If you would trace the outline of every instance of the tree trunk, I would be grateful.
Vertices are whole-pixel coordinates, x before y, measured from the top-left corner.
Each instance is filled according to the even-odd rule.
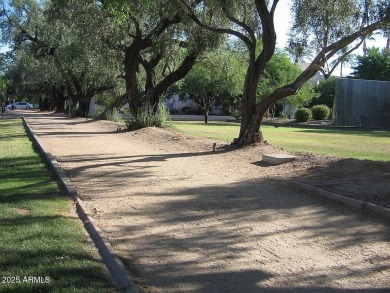
[[[260,78],[264,71],[267,64],[274,54],[276,43],[276,34],[274,24],[274,10],[276,7],[277,1],[272,5],[272,9],[269,11],[265,2],[261,1],[255,1],[257,12],[261,20],[262,26],[262,39],[263,47],[261,52],[255,60],[256,50],[256,45],[255,43],[249,51],[251,57],[250,62],[246,76],[244,85],[244,89],[242,103],[242,118],[239,137],[236,141],[236,144],[240,145],[261,142],[263,138],[260,128],[263,116],[272,104],[265,104],[260,107],[256,106],[257,90]]]
[[[239,138],[235,140],[234,144],[241,146],[241,145],[259,142],[262,138],[261,132],[259,135],[259,129],[261,122],[257,116],[256,111],[256,104],[257,90],[260,77],[260,71],[253,64],[248,70],[246,76],[244,85],[244,89],[242,101],[242,118],[240,128]]]
[[[209,113],[206,109],[206,111],[204,111],[204,119],[206,125],[208,122],[209,117]]]
[[[150,103],[153,107],[157,109],[157,106],[163,93],[170,88],[173,84],[182,79],[187,75],[194,65],[200,52],[195,52],[190,52],[184,59],[180,66],[175,70],[169,74],[162,80],[158,83],[156,85],[149,93],[148,99]]]
[[[146,73],[145,90],[145,95],[146,99],[153,108],[154,112],[156,112],[158,108],[159,100],[159,96],[156,96],[153,92],[156,86],[156,73],[155,69],[161,60],[163,56],[163,54],[159,53],[157,54],[156,54],[148,61],[142,58],[142,56],[139,56],[140,63],[141,63]]]
[[[139,51],[134,42],[132,45],[126,48],[125,53],[124,67],[125,71],[125,81],[127,97],[128,102],[131,113],[135,116],[137,116],[139,111],[139,107],[141,103],[140,98],[139,87],[138,89],[137,73],[139,69],[139,62],[137,56]]]
[[[263,135],[260,129],[260,126],[263,120],[264,115],[268,109],[260,104],[254,107],[255,109],[249,117],[245,121],[245,125],[241,121],[240,134],[239,138],[238,138],[233,141],[233,145],[237,146],[241,146],[261,142],[263,139]]]

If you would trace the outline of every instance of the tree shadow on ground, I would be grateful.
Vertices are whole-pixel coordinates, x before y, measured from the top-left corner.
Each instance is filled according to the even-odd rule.
[[[370,276],[374,279],[390,269],[390,255],[377,248],[390,243],[390,230],[387,224],[382,220],[336,203],[329,202],[291,190],[283,180],[258,179],[233,184],[201,186],[179,190],[163,190],[157,194],[145,194],[145,202],[151,197],[167,197],[156,204],[147,204],[147,208],[128,211],[127,217],[138,220],[127,224],[117,223],[118,234],[111,235],[113,245],[119,247],[125,243],[132,243],[131,255],[135,260],[139,259],[142,269],[151,280],[149,284],[162,290],[191,288],[198,292],[345,292],[353,291],[362,292],[384,292],[388,285],[382,276],[376,287],[366,286],[361,280]],[[119,214],[112,213],[106,217],[118,218]],[[336,286],[340,282],[350,282],[349,285]],[[149,225],[145,226],[140,219],[144,219]],[[320,264],[329,257],[329,263]],[[362,283],[355,288],[353,282]]]
[[[205,152],[168,153],[155,155],[115,156],[104,155],[96,159],[97,155],[59,158],[60,161],[78,163],[67,171],[74,175],[75,180],[92,180],[86,187],[93,190],[94,199],[100,197],[112,201],[118,200],[116,209],[102,213],[101,217],[105,222],[105,231],[111,243],[130,269],[138,272],[147,287],[161,291],[224,292],[383,292],[388,289],[390,250],[390,229],[387,222],[343,205],[322,200],[290,188],[288,182],[292,177],[283,177],[283,166],[273,167],[248,163],[248,169],[258,175],[246,180],[227,182],[223,180],[223,172],[235,172],[228,167],[213,171],[222,173],[218,180],[207,181],[207,176],[179,177],[180,184],[176,184],[174,175],[181,176],[185,168],[163,175],[162,169],[152,172],[156,168],[164,168],[165,164],[179,158],[184,159],[182,164],[194,164],[201,158],[199,170],[213,158],[218,159],[219,153]],[[297,172],[296,178],[316,179],[322,180],[325,170],[333,169],[338,165],[318,164],[305,173]],[[100,181],[102,191],[101,195],[93,188],[96,181]],[[259,173],[263,168],[273,173],[267,177]],[[168,179],[170,184],[159,187],[158,183]],[[114,187],[122,192],[109,193]],[[94,170],[89,176],[86,170]],[[295,168],[292,162],[288,168]],[[205,173],[212,171],[201,169]]]
[[[317,133],[338,134],[343,135],[360,136],[379,137],[390,138],[390,130],[386,130],[366,129],[361,129],[357,128],[353,129],[349,128],[350,129],[338,128],[329,128],[327,129],[320,129],[322,130],[314,129],[303,129],[298,132],[311,133],[319,134]]]
[[[216,152],[211,151],[197,152],[169,153],[165,154],[147,155],[121,156],[95,155],[97,154],[74,156],[62,156],[56,158],[58,162],[77,163],[77,167],[67,169],[66,172],[70,177],[76,177],[89,170],[107,167],[112,167],[113,169],[106,171],[98,171],[98,176],[102,178],[106,176],[121,178],[137,177],[138,178],[151,176],[151,173],[146,171],[157,166],[150,163],[161,163],[172,159],[185,158],[205,157],[213,155],[213,156],[227,152],[229,150],[220,150]],[[148,163],[150,165],[141,165],[144,163]],[[145,172],[140,173],[140,169]]]
[[[298,181],[321,188],[322,189],[366,202],[373,203],[385,207],[390,208],[390,162],[381,162],[366,160],[361,160],[349,158],[345,159],[338,159],[330,158],[329,160],[313,161],[310,167],[303,172],[298,173],[292,177],[292,180]],[[302,157],[296,162],[291,163],[293,168],[297,168],[301,165],[305,163],[306,156]]]

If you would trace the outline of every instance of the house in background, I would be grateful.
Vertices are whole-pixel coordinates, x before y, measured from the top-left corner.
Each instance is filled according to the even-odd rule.
[[[165,99],[165,105],[171,113],[177,113],[175,114],[182,113],[183,108],[184,109],[188,109],[192,111],[196,111],[198,110],[198,106],[196,102],[189,98],[185,99],[180,99],[180,95],[178,94],[174,94],[169,96]]]
[[[197,103],[190,98],[184,99],[180,99],[180,95],[178,94],[174,94],[169,96],[164,101],[165,105],[172,114],[182,114],[195,113],[199,112],[199,108]],[[211,107],[210,115],[222,115],[224,112],[223,106],[216,103]]]
[[[314,84],[314,85],[318,85],[320,82],[325,80],[325,79],[323,75],[319,70],[309,81],[310,82]],[[303,61],[299,61],[298,64],[299,68],[304,71],[305,70],[309,67],[310,63],[305,62]]]

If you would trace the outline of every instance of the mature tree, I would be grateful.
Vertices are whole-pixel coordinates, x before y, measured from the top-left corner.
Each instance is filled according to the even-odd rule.
[[[267,65],[259,84],[258,93],[259,98],[266,96],[286,84],[293,82],[302,72],[302,71],[296,63],[292,63],[285,53],[276,52]],[[284,110],[288,112],[287,115],[291,118],[294,113],[294,109],[298,108],[306,104],[316,95],[314,92],[314,87],[311,83],[307,83],[294,95],[288,97],[280,101]],[[273,105],[270,110],[273,111],[275,107]]]
[[[12,2],[3,13],[2,29],[13,52],[13,65],[9,70],[13,72],[13,76],[18,76],[18,89],[20,93],[29,93],[40,97],[45,107],[55,107],[59,110],[63,110],[65,98],[72,98],[75,105],[79,104],[83,116],[87,115],[89,102],[95,94],[114,88],[116,84],[115,77],[116,64],[115,59],[101,40],[101,34],[105,33],[104,18],[99,7],[95,1],[49,1],[42,3],[30,0]]]
[[[8,92],[10,85],[9,80],[4,76],[0,75],[0,102],[1,112],[4,113],[2,112],[6,109],[4,108],[8,99]]]
[[[58,43],[57,48],[53,59],[53,63],[56,67],[62,78],[63,86],[66,91],[67,95],[73,99],[74,104],[79,103],[80,109],[83,116],[87,115],[91,98],[100,93],[114,89],[117,85],[117,79],[116,77],[119,73],[119,61],[114,51],[109,48],[103,41],[105,36],[110,33],[106,28],[107,24],[107,20],[101,10],[100,6],[94,1],[82,1],[73,0],[69,1],[52,1],[46,9],[47,22],[51,24],[53,28],[53,42]],[[61,80],[56,80],[58,85]]]
[[[124,52],[124,76],[128,101],[133,115],[137,115],[142,102],[147,101],[156,109],[163,93],[169,89],[172,85],[186,76],[193,66],[202,52],[207,48],[214,45],[218,38],[207,36],[209,33],[200,30],[181,13],[179,8],[173,1],[125,1],[116,0],[107,2],[107,6],[116,22],[114,22],[119,36],[118,45]]]
[[[4,56],[2,55],[0,55],[0,100],[3,104],[4,103],[8,100],[7,99],[10,92],[10,89],[12,85],[12,81],[6,76],[5,76],[3,68],[4,68]]]
[[[245,73],[245,68],[241,65],[240,60],[235,54],[224,48],[217,50],[205,55],[202,61],[196,64],[189,74],[184,79],[180,89],[184,98],[190,98],[198,104],[200,111],[205,115],[205,123],[208,123],[208,115],[213,104],[217,102],[221,104],[231,102],[231,100],[242,92],[242,86]]]
[[[295,63],[299,63],[297,62],[302,61],[306,57],[310,57],[311,55],[311,49],[309,45],[308,47],[308,42],[306,38],[302,36],[295,35],[291,35],[290,34],[288,43],[286,48],[285,49],[288,54],[292,57]]]
[[[303,0],[296,0],[293,5],[294,29],[309,40],[313,39],[318,44],[315,48],[317,53],[309,67],[304,71],[293,81],[275,90],[257,101],[257,90],[260,79],[269,61],[275,53],[276,37],[274,22],[274,17],[279,1],[254,0],[234,1],[217,0],[213,1],[194,1],[178,0],[183,6],[193,21],[201,27],[217,33],[229,34],[237,37],[247,46],[249,63],[244,84],[242,102],[242,119],[239,136],[234,143],[238,146],[257,142],[264,140],[260,128],[264,115],[275,102],[291,95],[295,95],[305,83],[320,70],[325,71],[325,66],[330,59],[336,55],[339,50],[351,44],[356,40],[360,40],[365,36],[375,30],[382,29],[389,20],[390,12],[390,5],[384,1],[372,1],[370,9],[371,16],[369,24],[361,24],[361,16],[366,10],[363,2],[352,0],[325,1]],[[261,49],[257,44],[261,37]]]
[[[372,23],[379,20],[381,22],[380,27],[365,33],[361,36],[355,38],[356,42],[351,42],[351,45],[345,43],[333,56],[333,62],[331,55],[327,59],[324,65],[319,68],[325,78],[329,78],[340,63],[345,63],[351,53],[358,48],[361,44],[365,42],[366,38],[371,36],[375,30],[381,29],[386,26],[386,21],[381,21],[385,16],[383,15],[384,5],[384,1],[363,0],[359,1],[349,0],[344,0],[332,1],[328,0],[319,2],[311,0],[296,0],[293,5],[293,10],[295,17],[292,29],[293,35],[298,35],[303,39],[305,43],[318,52],[341,39],[345,36],[350,35],[361,30],[365,27],[370,27]]]
[[[354,70],[351,75],[355,78],[362,79],[373,80],[377,80],[390,81],[390,51],[385,49],[381,51],[377,48],[372,48],[367,50],[367,55],[357,57],[357,65],[352,69]]]

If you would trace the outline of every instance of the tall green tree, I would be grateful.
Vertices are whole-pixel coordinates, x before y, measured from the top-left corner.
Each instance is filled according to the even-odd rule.
[[[293,58],[294,62],[294,63],[298,63],[300,61],[304,61],[302,60],[306,57],[310,57],[312,53],[311,50],[310,46],[308,46],[308,42],[306,38],[302,36],[296,35],[290,35],[289,38],[287,46],[285,49],[288,54]]]
[[[293,82],[302,72],[302,71],[296,63],[292,63],[286,54],[281,52],[276,52],[267,65],[258,87],[258,100],[267,95],[286,84]],[[295,95],[292,95],[280,101],[284,108],[294,110],[294,108],[298,108],[308,103],[316,94],[314,90],[314,86],[310,83],[306,83]],[[288,112],[289,117],[293,116],[294,112]]]
[[[390,51],[385,49],[381,50],[378,48],[372,48],[367,50],[367,55],[361,56],[357,56],[357,66],[353,67],[353,71],[351,75],[355,78],[360,79],[375,80],[390,81]]]
[[[65,98],[72,98],[75,105],[79,104],[82,115],[87,115],[89,102],[94,95],[113,88],[117,85],[118,64],[103,41],[102,35],[106,32],[104,23],[105,19],[102,14],[100,6],[94,1],[61,1],[55,0],[42,2],[29,0],[11,2],[3,13],[2,22],[2,29],[13,54],[13,62],[9,70],[18,82],[17,86],[20,93],[28,93],[40,96],[45,107],[55,107],[59,110],[63,110]]]
[[[107,9],[111,12],[117,32],[117,47],[124,52],[123,67],[127,98],[133,115],[137,115],[139,107],[143,102],[147,101],[156,108],[163,94],[174,84],[186,76],[196,62],[199,56],[209,47],[215,46],[219,38],[211,37],[210,33],[202,31],[186,18],[174,1],[124,1],[117,0],[113,1],[106,1]]]
[[[274,103],[291,95],[295,95],[305,83],[320,70],[324,70],[326,63],[343,48],[362,38],[373,31],[383,29],[390,18],[390,4],[386,1],[371,1],[370,6],[371,17],[368,25],[361,22],[362,15],[366,10],[362,1],[344,0],[331,1],[297,0],[293,2],[294,30],[308,39],[317,42],[315,57],[309,67],[305,70],[292,82],[284,85],[257,101],[257,94],[258,84],[267,64],[275,53],[276,37],[274,22],[275,11],[279,4],[278,0],[271,1],[261,0],[229,1],[220,0],[210,1],[198,1],[176,0],[181,3],[191,19],[201,27],[216,33],[233,35],[241,40],[247,48],[248,56],[248,64],[242,99],[242,119],[239,136],[233,143],[239,146],[262,141],[263,137],[260,127],[264,115]],[[261,38],[261,49],[257,43]]]
[[[234,100],[242,91],[242,86],[245,73],[245,67],[242,66],[240,57],[225,48],[221,48],[221,49],[211,52],[205,55],[201,62],[197,63],[194,67],[184,79],[180,89],[185,98],[189,97],[197,103],[200,110],[205,117],[205,123],[208,123],[208,118],[211,107],[217,102],[221,104],[226,103],[231,104]]]

